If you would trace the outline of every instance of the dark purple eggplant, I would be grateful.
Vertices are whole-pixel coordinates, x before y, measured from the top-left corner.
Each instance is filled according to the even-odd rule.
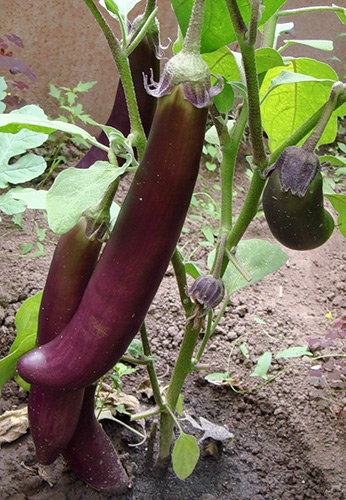
[[[74,472],[82,479],[95,489],[107,493],[120,494],[128,491],[128,477],[121,463],[117,453],[107,435],[98,422],[94,410],[94,398],[96,386],[93,385],[86,388],[81,412],[77,427],[72,438],[63,453],[69,467]]]
[[[184,85],[178,85],[171,94],[160,97],[143,159],[137,171],[110,237],[86,289],[79,307],[68,326],[55,340],[24,355],[17,364],[18,373],[28,382],[57,389],[77,389],[91,384],[111,368],[120,358],[139,329],[165,272],[181,231],[198,173],[208,108],[199,101],[197,108],[184,97]],[[203,97],[208,93],[203,90]]]
[[[98,240],[90,240],[86,235],[86,219],[81,219],[69,232],[61,236],[55,250],[47,278],[40,308],[37,339],[37,346],[43,345],[52,340],[63,330],[72,318],[81,300],[82,296],[96,263],[101,246]],[[28,411],[30,430],[35,445],[37,460],[43,464],[48,464],[54,461],[66,446],[73,434],[76,427],[82,406],[84,390],[70,391],[57,391],[32,385],[30,390],[28,402]]]
[[[156,48],[154,39],[148,36],[146,36],[131,54],[129,59],[132,76],[137,98],[137,102],[144,130],[148,137],[155,110],[156,104],[156,99],[147,93],[143,84],[143,73],[148,74],[151,70],[157,79],[158,78],[160,69],[160,64],[159,60],[156,56]],[[119,130],[126,137],[130,134],[130,125],[124,91],[121,82],[119,83],[114,103],[113,108],[106,124]],[[78,168],[87,168],[97,161],[108,161],[107,152],[93,145],[83,158],[79,162],[76,166]],[[104,145],[109,144],[106,134],[102,131],[98,138],[99,142]]]

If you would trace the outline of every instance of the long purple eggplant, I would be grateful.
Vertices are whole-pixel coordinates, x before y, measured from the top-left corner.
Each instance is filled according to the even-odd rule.
[[[137,171],[108,242],[89,282],[78,310],[65,330],[55,340],[24,355],[19,361],[17,367],[19,373],[27,382],[57,389],[77,389],[91,384],[111,368],[120,358],[139,329],[165,272],[177,242],[189,205],[198,172],[207,115],[207,107],[196,107],[184,97],[184,87],[178,84],[171,94],[160,97],[143,159]]]
[[[140,114],[144,130],[148,137],[156,106],[156,99],[147,93],[144,88],[143,81],[143,73],[149,74],[151,70],[157,79],[159,76],[160,68],[160,64],[159,60],[156,56],[156,42],[155,37],[145,36],[129,57],[130,66]],[[130,133],[130,125],[124,91],[121,82],[119,83],[114,103],[113,108],[106,124],[115,128],[122,132],[125,137]],[[95,162],[99,160],[108,161],[107,153],[93,145],[83,158],[79,162],[76,166],[78,168],[88,168]],[[102,131],[97,140],[102,144],[108,145],[109,143],[105,133]]]
[[[56,247],[50,267],[43,294],[39,316],[37,342],[39,346],[51,341],[63,330],[72,318],[81,300],[82,296],[96,263],[101,246],[100,242],[96,239],[92,240],[86,236],[86,219],[81,219],[69,232],[61,236]],[[28,410],[30,429],[35,446],[38,461],[43,464],[49,464],[57,458],[70,440],[77,425],[82,405],[84,390],[68,391],[57,391],[32,385],[30,390],[28,402]]]
[[[98,422],[94,410],[94,397],[96,386],[92,385],[85,389],[85,393],[80,418],[76,429],[71,440],[63,453],[69,467],[73,471],[82,479],[94,488],[105,493],[121,494],[127,491],[128,487],[128,477],[121,463],[117,453],[107,435]]]

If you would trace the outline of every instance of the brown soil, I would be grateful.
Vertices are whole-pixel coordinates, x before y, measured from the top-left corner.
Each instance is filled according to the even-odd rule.
[[[213,386],[203,378],[206,373],[226,371],[229,353],[237,338],[243,335],[251,356],[247,361],[237,348],[231,358],[230,372],[241,388],[253,387],[257,381],[250,377],[254,363],[263,352],[270,349],[273,354],[287,347],[308,344],[310,338],[323,338],[331,326],[331,320],[324,316],[330,311],[335,321],[345,315],[346,259],[346,241],[337,231],[323,247],[310,252],[287,251],[290,259],[284,267],[258,284],[236,292],[203,360],[210,368],[205,372],[197,372],[190,376],[184,390],[184,408],[188,414],[197,418],[201,416],[217,424],[224,425],[234,434],[234,442],[224,444],[220,453],[209,454],[211,447],[201,442],[202,457],[192,475],[184,481],[177,479],[171,470],[163,479],[155,478],[146,460],[146,446],[130,447],[139,438],[113,421],[104,421],[105,429],[117,445],[126,469],[133,478],[132,487],[123,500],[304,500],[346,500],[346,431],[345,392],[337,392],[326,383],[316,399],[316,388],[310,375],[313,362],[292,360],[273,362],[270,375],[274,375],[284,367],[293,366],[272,382],[248,393],[236,393],[228,386]],[[31,437],[29,432],[16,441],[1,448],[0,463],[0,500],[56,500],[99,499],[108,497],[91,489],[66,468],[62,458],[46,468],[37,463]],[[0,356],[6,353],[15,335],[14,315],[24,300],[42,289],[54,247],[54,243],[45,242],[46,257],[19,256],[18,244],[33,241],[32,222],[27,221],[24,232],[16,228],[6,219],[1,226]],[[158,370],[163,385],[167,382],[181,338],[184,322],[171,269],[169,269],[149,312],[147,322],[154,353],[159,357]],[[27,393],[12,381],[5,384],[0,401],[0,412],[25,406]],[[153,404],[144,393],[137,393],[137,387],[147,377],[143,368],[125,380],[124,391],[136,395],[144,409]],[[272,240],[264,220],[256,219],[245,237],[259,237]],[[318,353],[341,352],[346,347],[340,343],[323,349]],[[187,422],[182,422],[184,429],[201,437]],[[259,324],[255,319],[259,318],[265,323]]]

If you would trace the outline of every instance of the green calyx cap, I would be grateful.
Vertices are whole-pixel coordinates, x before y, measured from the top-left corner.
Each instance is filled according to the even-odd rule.
[[[144,85],[148,93],[156,97],[161,97],[171,93],[177,85],[182,85],[185,99],[189,100],[195,107],[202,108],[211,105],[213,97],[222,91],[223,80],[220,80],[216,86],[212,87],[210,77],[210,71],[208,66],[199,53],[186,51],[184,49],[167,62],[164,68],[159,82],[154,82],[152,78],[149,84],[145,76]]]

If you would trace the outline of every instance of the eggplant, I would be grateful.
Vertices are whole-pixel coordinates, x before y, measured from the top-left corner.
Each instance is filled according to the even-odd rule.
[[[296,146],[286,148],[274,165],[269,167],[264,173],[269,178],[263,193],[263,209],[269,227],[274,237],[286,247],[296,250],[309,250],[319,247],[329,239],[334,229],[334,221],[331,215],[324,207],[323,201],[322,178],[320,164],[317,155]]]
[[[159,59],[156,56],[156,44],[155,37],[146,36],[142,40],[130,55],[129,60],[133,82],[137,98],[138,107],[144,130],[148,137],[155,110],[156,104],[156,99],[147,93],[144,88],[143,81],[143,73],[148,73],[152,71],[155,77],[159,77],[160,65]],[[121,81],[119,82],[115,98],[114,104],[106,125],[116,128],[126,137],[130,134],[130,125],[124,91]],[[107,152],[93,145],[83,158],[79,162],[75,168],[88,168],[97,161],[108,161]],[[98,142],[104,145],[108,146],[109,142],[106,134],[102,131],[98,138]],[[119,159],[119,165],[125,160]]]
[[[77,427],[72,438],[63,453],[63,455],[70,469],[74,472],[82,479],[95,489],[104,493],[122,494],[128,490],[128,477],[121,463],[117,453],[107,435],[98,422],[94,410],[94,398],[96,386],[92,385],[85,389],[85,393],[81,412]]]
[[[18,373],[29,383],[61,390],[80,389],[93,383],[111,368],[122,356],[139,329],[167,268],[181,231],[198,174],[208,109],[199,99],[198,108],[184,97],[184,85],[178,84],[170,94],[160,97],[144,155],[119,214],[114,228],[88,284],[77,312],[63,332],[52,341],[24,355],[17,364]],[[207,96],[207,91],[202,90],[202,97]]]
[[[86,235],[87,220],[82,218],[69,232],[61,236],[56,247],[50,267],[42,297],[39,315],[37,339],[37,346],[43,345],[52,340],[60,333],[72,318],[80,302],[84,291],[96,264],[101,246],[100,241],[89,239]],[[57,458],[70,440],[77,425],[82,405],[84,390],[56,392],[50,389],[31,385],[28,402],[28,411],[30,431],[35,445],[37,460],[42,464],[50,464]]]

